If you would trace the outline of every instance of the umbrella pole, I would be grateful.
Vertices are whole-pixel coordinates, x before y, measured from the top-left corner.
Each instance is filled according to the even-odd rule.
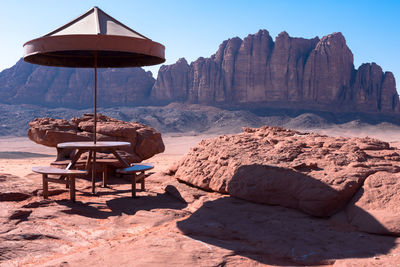
[[[96,139],[97,127],[97,51],[94,51],[94,64],[95,84],[94,101],[94,144],[96,144],[97,138]]]
[[[96,134],[97,132],[97,51],[94,51],[94,65],[95,83],[94,102],[94,144],[96,144],[97,140]],[[95,185],[96,165],[96,150],[93,151],[93,156],[92,175],[92,194],[95,194]]]

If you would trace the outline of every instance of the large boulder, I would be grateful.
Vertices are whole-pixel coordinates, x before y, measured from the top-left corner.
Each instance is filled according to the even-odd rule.
[[[107,117],[99,114],[97,120],[97,141],[123,141],[130,142],[132,146],[125,148],[121,148],[124,158],[129,162],[140,162],[164,151],[165,147],[160,133],[148,126],[135,122],[126,122]],[[63,119],[41,118],[37,118],[33,121],[29,123],[28,137],[36,143],[56,148],[58,143],[66,142],[85,141],[89,141],[93,140],[93,114],[85,114],[81,117],[77,118],[73,118],[69,121]],[[68,157],[69,153],[59,150],[57,160],[62,160]]]
[[[264,127],[260,128],[245,128],[243,133],[235,135],[227,135],[203,141],[189,152],[178,164],[175,175],[177,179],[206,190],[229,194],[236,197],[255,202],[298,209],[309,214],[320,217],[330,216],[344,208],[364,182],[366,178],[375,173],[382,171],[393,174],[400,170],[399,163],[400,153],[385,142],[370,138],[356,138],[330,137],[313,133],[303,133],[276,127]]]

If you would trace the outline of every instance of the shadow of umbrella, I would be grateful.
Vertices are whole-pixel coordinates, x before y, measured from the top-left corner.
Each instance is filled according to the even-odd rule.
[[[395,237],[374,235],[356,231],[350,227],[333,225],[330,221],[312,216],[296,210],[284,207],[258,204],[231,197],[227,197],[207,202],[188,218],[177,223],[177,227],[186,235],[203,242],[233,251],[233,255],[240,255],[257,261],[261,263],[275,265],[302,265],[333,264],[334,260],[353,258],[366,258],[386,254],[397,245]],[[288,176],[306,184],[320,188],[328,186],[306,175],[293,174]],[[247,182],[251,184],[251,176],[249,176]],[[368,220],[375,220],[370,215]],[[232,180],[238,178],[234,175]],[[326,188],[327,192],[332,189]],[[265,166],[265,170],[270,169]]]
[[[63,210],[64,213],[70,214],[74,214],[90,218],[102,219],[106,219],[113,216],[120,216],[124,214],[129,215],[135,215],[139,211],[149,211],[157,209],[162,209],[181,210],[187,207],[187,204],[180,201],[166,193],[162,194],[158,194],[153,196],[141,196],[137,198],[126,197],[116,198],[108,200],[104,203],[96,202],[80,202],[78,201],[74,203],[69,201],[56,201],[58,204],[63,205],[69,208],[68,210]],[[113,192],[117,194],[121,192]],[[102,209],[98,208],[102,206]]]

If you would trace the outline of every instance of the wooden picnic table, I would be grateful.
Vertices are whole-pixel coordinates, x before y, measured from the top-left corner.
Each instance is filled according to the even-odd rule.
[[[75,165],[83,153],[89,152],[86,165],[90,168],[88,171],[91,170],[92,174],[92,193],[95,194],[95,186],[96,164],[96,152],[100,151],[104,151],[112,153],[121,164],[125,167],[130,167],[129,163],[124,159],[122,157],[117,151],[118,148],[127,147],[132,144],[128,142],[112,141],[89,142],[85,141],[86,142],[71,142],[59,143],[56,147],[61,148],[75,149],[77,150],[71,161],[66,168],[68,170],[73,169]]]

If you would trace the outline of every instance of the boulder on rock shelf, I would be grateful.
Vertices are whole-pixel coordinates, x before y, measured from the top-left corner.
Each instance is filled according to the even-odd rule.
[[[121,154],[129,163],[136,162],[140,162],[164,151],[165,147],[160,133],[153,128],[136,122],[126,122],[98,114],[97,119],[97,141],[121,141],[130,142],[132,146],[125,148],[121,148]],[[66,142],[89,141],[93,141],[93,114],[85,114],[81,117],[77,118],[73,118],[69,121],[64,119],[42,118],[37,118],[29,123],[28,137],[36,143],[56,148],[58,143]],[[58,153],[57,160],[63,160],[69,157],[71,151],[62,150],[58,149]]]
[[[205,190],[229,194],[236,197],[254,202],[297,209],[314,216],[323,217],[328,217],[343,209],[362,186],[365,180],[373,174],[382,171],[392,175],[400,171],[399,152],[387,143],[371,138],[355,138],[331,137],[314,133],[303,133],[276,127],[265,127],[258,128],[245,128],[243,133],[235,135],[226,135],[200,142],[198,146],[194,148],[181,160],[176,169],[175,178]],[[394,202],[400,204],[397,198],[392,198]]]

